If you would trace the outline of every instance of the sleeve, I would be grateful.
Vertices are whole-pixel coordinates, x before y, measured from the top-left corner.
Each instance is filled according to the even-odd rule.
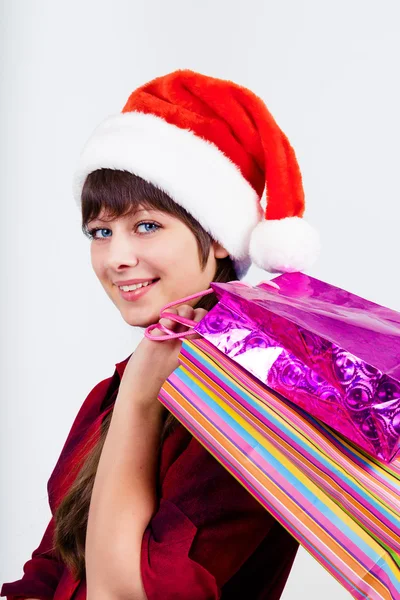
[[[0,596],[6,596],[8,600],[17,600],[20,598],[38,598],[41,600],[52,600],[60,578],[64,569],[64,564],[51,552],[54,527],[54,522],[52,517],[47,527],[43,537],[37,549],[33,551],[31,559],[26,562],[23,568],[24,574],[22,579],[11,583],[4,583],[0,592]]]
[[[141,554],[141,572],[143,584],[148,600],[186,600],[189,589],[191,600],[216,600],[220,598],[222,586],[232,577],[255,551],[277,522],[267,510],[193,437],[186,449],[168,470],[161,488],[161,496],[158,510],[152,518],[143,536]]]
[[[32,552],[32,557],[24,565],[22,578],[16,581],[3,584],[0,592],[0,596],[6,596],[8,600],[18,600],[22,598],[38,598],[42,600],[53,600],[54,594],[63,573],[65,565],[55,554],[52,550],[53,545],[54,517],[52,516],[38,548]],[[53,516],[56,503],[63,493],[66,480],[65,475],[67,460],[72,460],[78,443],[82,437],[82,431],[87,431],[93,424],[98,416],[100,404],[110,386],[113,377],[107,378],[98,383],[90,392],[81,406],[76,416],[52,473],[48,481],[47,488],[50,508]]]

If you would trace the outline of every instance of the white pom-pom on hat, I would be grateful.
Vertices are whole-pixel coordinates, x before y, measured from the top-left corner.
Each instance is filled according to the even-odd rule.
[[[307,270],[313,263],[320,250],[320,237],[318,232],[302,218],[294,216],[276,220],[263,220],[257,224],[253,231],[250,239],[249,252],[252,262],[259,267],[270,272],[290,272]]]

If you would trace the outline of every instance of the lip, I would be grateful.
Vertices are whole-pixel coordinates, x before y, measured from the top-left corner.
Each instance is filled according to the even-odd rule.
[[[157,284],[159,280],[156,280],[156,281],[149,285],[141,288],[138,290],[125,292],[118,288],[119,290],[120,296],[125,300],[129,302],[133,302],[140,298],[144,295],[152,288]],[[142,280],[145,281],[149,281],[147,280]],[[123,285],[125,284],[120,284]]]
[[[141,283],[155,279],[156,278],[145,278],[141,279],[136,279],[120,281],[116,281],[115,280],[114,285],[119,286],[130,285],[134,284]]]

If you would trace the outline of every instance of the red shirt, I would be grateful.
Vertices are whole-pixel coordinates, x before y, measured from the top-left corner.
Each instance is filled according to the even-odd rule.
[[[158,486],[160,506],[144,532],[141,553],[141,574],[148,600],[279,600],[298,550],[298,543],[261,505],[182,425],[178,425],[165,439],[161,450]],[[38,547],[23,567],[24,575],[20,580],[3,584],[0,595],[12,600],[29,597],[44,600],[86,600],[86,579],[75,581],[65,565],[51,550],[54,521],[52,517]],[[115,399],[123,372],[129,357],[116,364],[114,374],[96,385],[86,398],[78,413],[47,485],[51,514],[76,475],[71,472],[71,464],[76,464],[77,452],[91,431],[99,431],[100,422],[111,408]]]

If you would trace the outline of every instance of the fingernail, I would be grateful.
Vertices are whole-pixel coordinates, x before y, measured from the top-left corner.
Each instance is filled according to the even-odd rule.
[[[280,289],[279,285],[274,282],[270,280],[266,280],[258,283],[257,285],[259,285],[263,284],[268,285],[277,289]]]

